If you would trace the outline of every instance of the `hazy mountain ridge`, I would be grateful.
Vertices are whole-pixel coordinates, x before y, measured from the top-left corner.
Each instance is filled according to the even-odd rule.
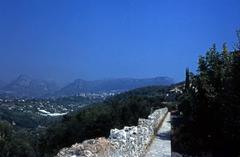
[[[95,92],[107,92],[111,91],[116,92],[120,92],[142,87],[146,86],[159,85],[165,86],[166,85],[170,85],[174,83],[173,79],[172,79],[168,77],[154,77],[156,78],[138,79],[128,78],[112,79],[98,80],[92,81],[88,81],[80,79],[78,79],[56,92],[55,95],[60,96],[64,96],[75,95],[80,93]]]
[[[37,79],[34,79],[26,75],[20,75],[19,77],[8,84],[1,88],[0,93],[2,94],[14,96],[19,97],[40,97],[46,94],[52,93],[59,89],[59,88],[55,82],[53,81],[49,81]]]
[[[109,79],[89,81],[81,79],[77,79],[71,83],[68,84],[62,88],[59,88],[57,84],[53,81],[49,81],[37,79],[34,79],[26,75],[20,75],[18,78],[12,81],[8,84],[4,86],[0,87],[0,95],[4,96],[25,97],[31,98],[44,97],[51,97],[72,96],[77,95],[81,93],[91,93],[114,92],[120,92],[127,91],[132,89],[146,86],[159,85],[169,85],[174,83],[173,79],[166,77],[160,77],[141,79],[125,78],[113,79]]]

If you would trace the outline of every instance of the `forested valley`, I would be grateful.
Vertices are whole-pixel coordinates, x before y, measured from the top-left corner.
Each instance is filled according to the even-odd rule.
[[[0,157],[50,157],[56,155],[57,152],[64,147],[68,147],[77,142],[81,142],[87,139],[99,137],[108,137],[110,129],[115,128],[121,129],[124,126],[129,126],[136,125],[140,117],[145,118],[156,109],[167,106],[173,115],[177,115],[176,121],[173,121],[172,128],[172,150],[182,154],[196,156],[213,156],[219,157],[224,156],[235,157],[240,155],[239,145],[240,147],[240,91],[240,33],[238,30],[238,40],[233,50],[229,50],[226,43],[224,43],[221,50],[218,50],[215,44],[207,51],[205,55],[199,57],[197,73],[193,73],[187,68],[185,82],[182,82],[168,86],[153,86],[136,89],[113,96],[99,102],[94,102],[90,105],[85,106],[76,112],[66,115],[42,129],[36,129],[17,127],[6,121],[0,120]]]

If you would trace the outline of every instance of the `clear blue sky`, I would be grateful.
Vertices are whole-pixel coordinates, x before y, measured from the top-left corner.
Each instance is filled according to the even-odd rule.
[[[0,0],[0,79],[5,80],[12,79],[19,74],[27,74],[36,78],[53,79],[59,81],[70,81],[76,78],[94,79],[128,77],[141,78],[159,76],[168,76],[173,78],[177,81],[184,79],[184,71],[187,66],[195,72],[198,56],[204,53],[214,42],[220,47],[223,42],[227,42],[230,48],[235,40],[235,33],[236,29],[240,28],[240,0],[94,0]]]

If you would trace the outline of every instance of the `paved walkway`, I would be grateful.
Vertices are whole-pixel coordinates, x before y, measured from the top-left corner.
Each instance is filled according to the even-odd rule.
[[[169,112],[164,120],[162,125],[158,131],[156,136],[152,143],[148,149],[148,151],[145,156],[146,157],[171,157],[171,136],[170,138],[171,130],[171,122],[170,124],[171,117],[170,112]]]

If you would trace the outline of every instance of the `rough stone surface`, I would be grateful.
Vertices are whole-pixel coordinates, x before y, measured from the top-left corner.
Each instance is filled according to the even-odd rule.
[[[146,152],[147,148],[151,142],[160,125],[168,111],[167,107],[153,111],[153,113],[148,116],[148,119],[144,119],[140,118],[138,122],[138,126],[125,127],[121,130],[117,129],[111,129],[109,138],[108,139],[101,137],[101,138],[86,140],[80,144],[76,144],[68,148],[63,148],[57,155],[57,157],[139,157],[143,156]]]
[[[170,115],[170,113],[169,112],[164,120],[162,125],[155,136],[155,137],[152,143],[148,149],[146,154],[145,157],[171,157],[171,140],[170,136],[171,132]]]

